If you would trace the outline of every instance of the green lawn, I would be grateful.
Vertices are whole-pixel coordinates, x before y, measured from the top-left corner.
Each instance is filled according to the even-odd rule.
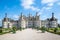
[[[48,28],[47,31],[55,34],[59,34],[60,36],[60,28]]]

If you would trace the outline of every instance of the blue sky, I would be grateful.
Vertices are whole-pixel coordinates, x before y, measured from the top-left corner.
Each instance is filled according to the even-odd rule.
[[[37,11],[39,16],[40,15],[41,20],[43,20],[51,17],[51,13],[54,12],[55,13],[55,17],[58,19],[58,23],[60,23],[60,0],[0,0],[0,24],[1,22],[1,21],[4,17],[6,12],[8,15],[8,17],[13,19],[17,20],[21,12],[25,15],[27,16],[29,13],[29,12],[34,16]]]

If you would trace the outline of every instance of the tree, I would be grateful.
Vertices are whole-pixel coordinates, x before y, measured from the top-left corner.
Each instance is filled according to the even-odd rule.
[[[16,33],[16,27],[14,27],[16,26],[12,27],[12,32],[15,33]]]
[[[55,34],[56,33],[58,29],[56,27],[54,30]]]
[[[44,26],[42,27],[41,28],[42,33],[46,32],[45,31],[45,27]]]
[[[20,27],[20,31],[22,31],[22,27]]]
[[[59,29],[60,28],[60,24],[58,24]]]
[[[2,28],[0,28],[0,33],[2,33]]]

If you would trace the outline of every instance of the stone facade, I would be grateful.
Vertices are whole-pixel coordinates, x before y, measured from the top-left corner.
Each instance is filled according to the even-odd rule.
[[[48,27],[57,27],[57,20],[54,16],[54,13],[52,13],[52,17],[45,20],[41,20],[40,18],[40,14],[39,16],[37,11],[35,16],[32,16],[29,12],[29,16],[27,17],[21,13],[21,14],[18,20],[16,21],[9,18],[7,18],[7,14],[6,14],[4,19],[2,20],[2,24],[3,28],[10,28],[14,26],[16,26],[18,29],[19,27],[26,28],[39,27],[43,27],[41,26]]]
[[[38,14],[37,16],[38,12],[37,14],[36,12],[36,16],[32,16],[30,13],[28,17],[24,16],[21,12],[21,15],[19,19],[19,23],[18,23],[20,27],[26,28],[35,27],[42,27],[40,26],[41,22],[40,24],[40,18]]]
[[[6,14],[4,19],[2,21],[2,26],[5,28],[9,28],[11,25],[8,18],[7,19],[7,14]]]
[[[49,26],[52,27],[57,27],[58,23],[57,24],[57,20],[54,16],[54,13],[52,13],[52,17],[48,20],[49,22]]]
[[[41,25],[47,27],[57,27],[58,26],[57,19],[54,17],[54,13],[52,13],[52,17],[45,20],[41,20]]]

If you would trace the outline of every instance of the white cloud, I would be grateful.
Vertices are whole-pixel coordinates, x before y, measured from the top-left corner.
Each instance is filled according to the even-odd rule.
[[[29,8],[32,9],[34,11],[40,11],[40,9],[36,7],[32,6]]]
[[[21,6],[25,9],[31,9],[31,10],[39,12],[39,14],[42,14],[45,10],[50,11],[50,8],[51,10],[53,5],[55,5],[53,4],[59,0],[42,0],[41,3],[43,4],[47,4],[47,6],[43,7],[41,8],[43,9],[39,9],[39,8],[32,5],[35,5],[35,0],[21,0]]]
[[[50,11],[51,8],[52,10],[52,7],[43,7],[41,10],[41,12],[44,12],[45,10]]]
[[[0,18],[0,23],[2,21]]]
[[[60,0],[41,0],[41,2],[43,5],[46,4],[46,6],[42,7],[41,11],[44,12],[44,10],[51,11],[52,7],[53,9],[54,4],[58,2]]]
[[[56,3],[59,5],[60,5],[60,2]]]
[[[52,7],[54,4],[55,3],[49,3],[46,5]]]
[[[21,4],[24,9],[30,9],[34,11],[40,11],[40,9],[36,7],[32,6],[35,4],[35,0],[21,0],[22,3]]]
[[[22,4],[21,4],[24,8],[29,9],[31,6],[32,5],[34,4],[34,0],[21,0]]]
[[[49,10],[50,12],[50,8],[51,10],[54,4],[55,3],[59,1],[60,0],[41,0],[42,5],[43,4],[46,4],[46,6],[42,8],[42,12],[44,10]]]
[[[41,2],[42,4],[46,4],[48,6],[52,7],[54,4],[55,3],[59,1],[60,0],[42,0]]]
[[[19,17],[18,15],[14,15],[13,18],[17,20]]]
[[[43,12],[38,12],[38,15],[41,15],[42,13]]]
[[[48,10],[52,9],[52,7],[46,7],[46,10]]]
[[[39,15],[44,13],[45,11],[49,11],[50,12],[52,8],[53,7],[41,7],[43,8],[39,10],[41,11],[38,12]]]
[[[59,0],[42,0],[41,4],[42,2],[44,4],[49,3],[54,3],[58,1]]]

